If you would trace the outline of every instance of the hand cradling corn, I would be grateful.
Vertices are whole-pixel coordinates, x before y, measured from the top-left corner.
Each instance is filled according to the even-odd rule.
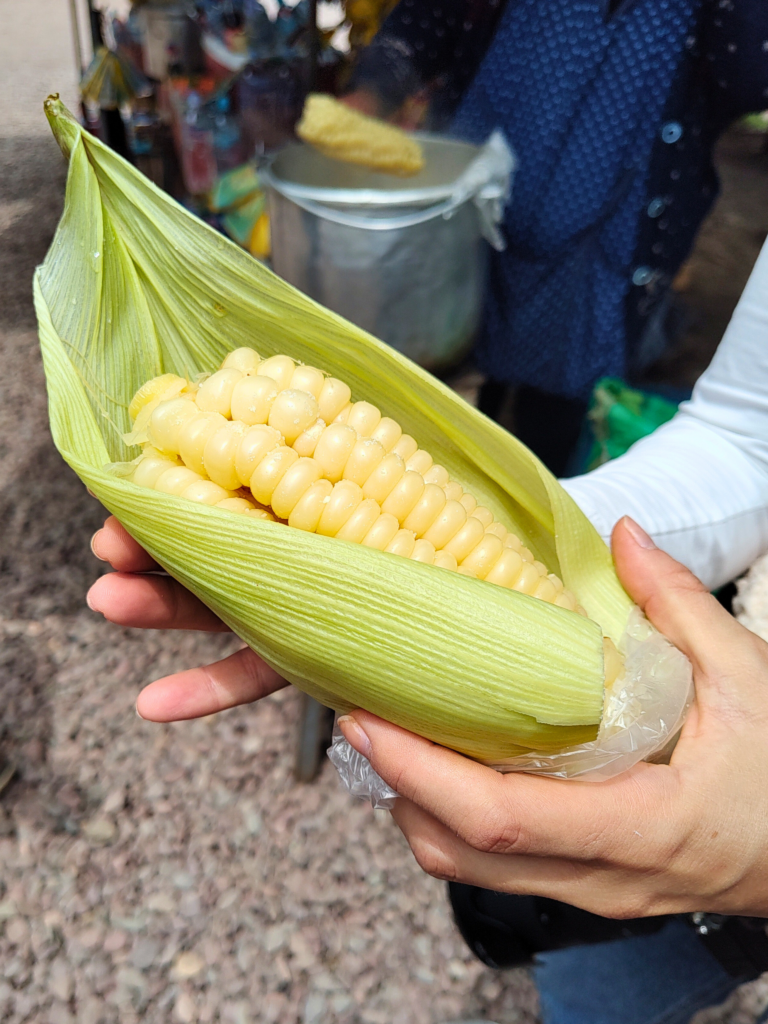
[[[130,404],[135,427],[130,439],[146,444],[131,479],[137,484],[231,511],[286,523],[291,527],[358,543],[510,588],[572,611],[584,613],[573,594],[487,509],[482,507],[395,422],[366,401],[352,402],[350,388],[339,380],[281,354],[262,360],[254,350],[244,347],[229,354],[219,369],[197,386],[167,373],[143,385]]]

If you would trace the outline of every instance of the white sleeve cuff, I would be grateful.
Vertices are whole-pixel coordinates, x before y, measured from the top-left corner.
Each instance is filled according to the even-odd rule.
[[[564,486],[608,543],[614,525],[624,514],[633,517],[653,538],[657,545],[692,570],[712,590],[741,574],[768,546],[768,474],[763,463],[751,457],[713,428],[682,413],[619,458],[586,475],[563,481]]]

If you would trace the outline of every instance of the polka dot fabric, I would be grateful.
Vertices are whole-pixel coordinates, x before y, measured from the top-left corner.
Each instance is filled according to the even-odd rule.
[[[453,132],[482,142],[493,128],[502,127],[522,158],[504,228],[510,246],[503,254],[493,253],[485,321],[476,352],[483,369],[493,378],[532,385],[573,397],[586,397],[598,376],[631,371],[647,327],[686,255],[719,189],[711,155],[718,136],[739,114],[768,107],[768,2],[761,0],[510,0],[400,0],[358,65],[354,85],[371,87],[395,109],[408,93],[429,82],[436,90],[437,124],[454,120]]]
[[[606,19],[603,5],[592,0],[565,3],[554,0],[511,0],[504,11],[492,44],[456,115],[453,133],[481,142],[495,127],[503,128],[520,159],[513,196],[503,223],[509,249],[492,259],[492,282],[476,356],[482,368],[496,379],[520,382],[567,396],[587,397],[596,378],[625,372],[624,310],[638,234],[638,209],[644,204],[651,155],[667,99],[698,11],[696,0],[639,0],[622,4],[613,16]]]

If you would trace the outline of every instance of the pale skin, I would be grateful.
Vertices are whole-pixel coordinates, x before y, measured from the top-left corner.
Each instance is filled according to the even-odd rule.
[[[502,775],[360,710],[339,720],[345,735],[400,796],[392,813],[421,867],[431,875],[505,892],[548,896],[605,916],[618,918],[697,911],[768,917],[768,645],[736,622],[686,569],[655,547],[634,521],[624,518],[615,528],[612,541],[617,570],[625,588],[657,627],[688,655],[693,664],[697,698],[669,765],[642,764],[612,781],[601,783],[562,781],[518,774]],[[133,627],[225,630],[223,624],[179,584],[165,577],[143,575],[156,566],[112,517],[94,537],[93,551],[119,571],[99,579],[89,591],[89,605],[111,621]],[[160,679],[142,690],[136,707],[142,717],[159,723],[197,717],[262,698],[287,684],[246,647],[222,662]]]

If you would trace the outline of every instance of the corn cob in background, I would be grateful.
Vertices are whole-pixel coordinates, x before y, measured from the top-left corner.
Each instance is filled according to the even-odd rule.
[[[306,99],[301,119],[295,129],[299,137],[333,159],[361,165],[370,169],[401,176],[412,176],[424,167],[423,151],[418,142],[401,129],[356,111],[326,94],[310,94]]]
[[[77,124],[55,97],[45,109],[70,166],[64,214],[47,258],[35,277],[35,294],[55,443],[83,481],[151,554],[290,681],[338,711],[359,706],[471,756],[494,762],[528,749],[557,750],[595,738],[603,709],[605,681],[616,674],[615,656],[602,640],[620,641],[632,606],[615,577],[607,548],[563,489],[522,445],[404,357],[307,299],[181,208]],[[417,503],[429,492],[421,520],[407,507],[406,496]],[[587,614],[575,613],[567,590]]]

